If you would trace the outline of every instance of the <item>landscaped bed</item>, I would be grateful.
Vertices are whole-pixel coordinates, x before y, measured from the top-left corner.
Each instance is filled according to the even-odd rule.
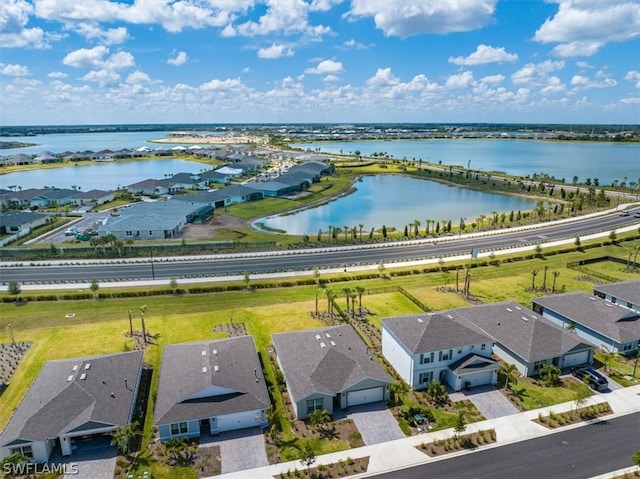
[[[477,432],[467,434],[434,441],[430,443],[422,443],[416,448],[431,457],[454,452],[464,449],[474,449],[480,446],[496,442],[496,434],[494,428],[486,431],[481,430]]]
[[[348,458],[344,461],[341,460],[336,463],[324,465],[319,465],[308,469],[304,468],[298,469],[296,468],[273,477],[277,479],[298,478],[303,478],[312,477],[316,479],[329,479],[345,477],[366,472],[368,467],[369,457],[364,457],[355,459]]]
[[[607,401],[591,406],[583,407],[562,413],[555,413],[551,410],[548,415],[539,415],[535,422],[549,428],[559,427],[574,424],[608,415],[612,412],[611,408]]]

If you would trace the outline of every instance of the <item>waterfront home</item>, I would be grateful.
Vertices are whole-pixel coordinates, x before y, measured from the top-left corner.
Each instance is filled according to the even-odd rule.
[[[30,231],[34,228],[45,224],[50,217],[50,214],[37,213],[28,211],[14,210],[8,210],[10,211],[0,212],[0,234],[7,235],[25,233]]]

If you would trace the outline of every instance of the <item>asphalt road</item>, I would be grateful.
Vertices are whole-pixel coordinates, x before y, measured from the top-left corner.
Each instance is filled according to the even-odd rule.
[[[157,259],[141,263],[55,266],[25,266],[17,267],[7,266],[0,268],[0,281],[5,282],[13,280],[23,283],[50,281],[89,281],[93,279],[102,280],[137,280],[178,278],[250,273],[251,274],[281,271],[308,270],[313,268],[344,267],[359,264],[374,264],[402,260],[436,258],[441,256],[470,254],[473,247],[483,251],[528,245],[560,239],[587,235],[596,231],[610,230],[640,223],[638,219],[633,217],[635,210],[625,218],[614,214],[575,222],[537,228],[529,231],[498,234],[475,239],[458,239],[437,243],[422,242],[410,245],[385,244],[375,248],[345,249],[330,251],[320,249],[309,253],[295,253],[283,255],[270,255],[232,258],[228,259],[201,259],[197,261],[176,261],[162,262]]]
[[[433,479],[444,478],[467,479],[555,479],[581,479],[595,476],[632,466],[631,455],[640,448],[640,412],[617,418],[538,438],[482,451],[390,473],[374,476],[378,479],[415,479],[426,478]]]

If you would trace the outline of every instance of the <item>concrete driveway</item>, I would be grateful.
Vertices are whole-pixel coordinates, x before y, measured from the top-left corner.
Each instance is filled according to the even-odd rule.
[[[472,388],[468,391],[465,390],[455,394],[451,399],[456,401],[455,397],[462,399],[469,399],[483,415],[487,419],[493,419],[521,412],[494,386],[486,385]]]
[[[220,450],[222,474],[246,470],[265,466],[269,465],[267,457],[263,433],[259,428],[252,428],[222,433],[218,436],[214,436],[212,440],[203,444],[201,440],[201,447],[219,446]]]
[[[406,437],[400,429],[397,422],[388,408],[382,403],[369,404],[349,407],[345,416],[353,420],[361,435],[365,445],[370,445],[400,439]]]
[[[49,463],[59,470],[61,464],[65,464],[63,477],[67,479],[71,478],[76,479],[113,479],[114,471],[116,463],[117,451],[116,447],[101,447],[103,448],[91,449],[84,451],[75,452],[72,456],[63,458],[57,451],[53,453]]]

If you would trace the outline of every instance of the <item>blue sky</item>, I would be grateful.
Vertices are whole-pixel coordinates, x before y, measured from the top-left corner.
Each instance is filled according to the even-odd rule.
[[[3,0],[0,15],[0,124],[212,123],[355,122],[445,122],[640,123],[640,0],[106,0]]]

